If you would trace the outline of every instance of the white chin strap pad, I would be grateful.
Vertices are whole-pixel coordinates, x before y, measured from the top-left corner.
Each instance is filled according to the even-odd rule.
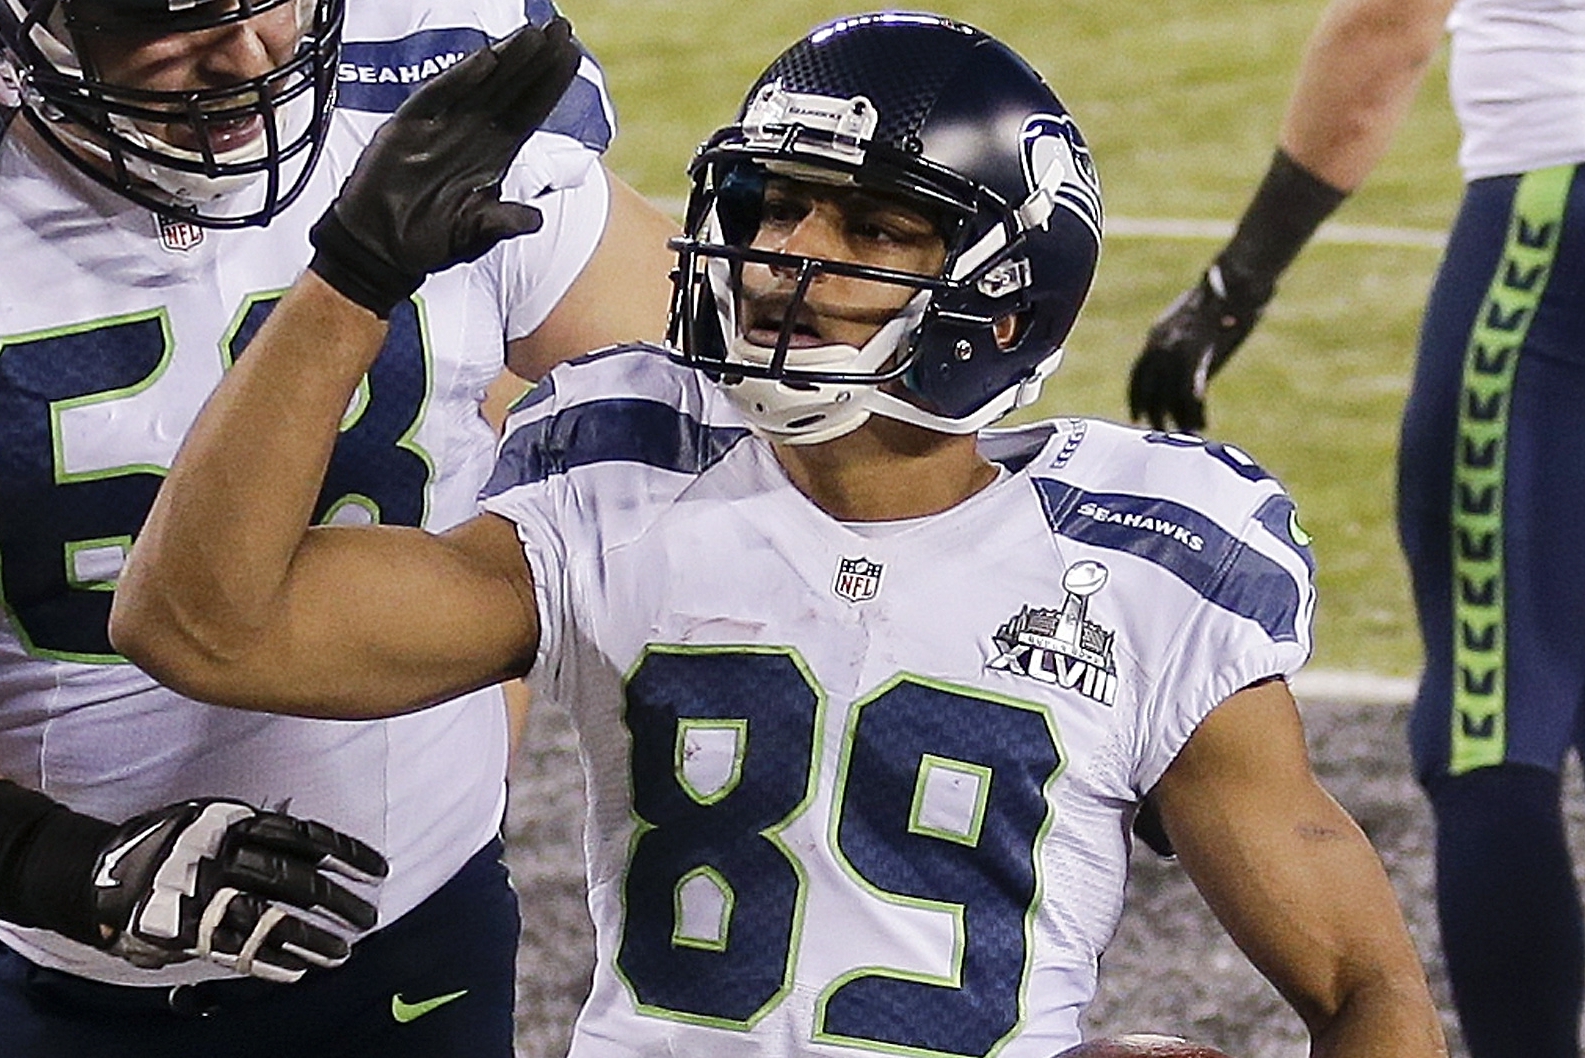
[[[856,429],[868,419],[870,413],[857,391],[866,387],[820,383],[811,390],[794,389],[779,381],[744,377],[740,382],[722,385],[724,393],[754,430],[773,441],[796,445],[816,444],[839,437]]]
[[[749,378],[723,386],[724,392],[752,428],[774,441],[797,445],[822,443],[855,430],[867,420],[874,409],[870,400],[879,391],[875,385],[856,383],[817,383],[790,385],[785,381]],[[861,348],[836,343],[818,346],[789,349],[786,364],[793,369],[840,371],[869,375],[881,369],[909,340],[920,325],[930,294],[921,290]],[[734,324],[727,363],[768,364],[774,350],[743,340]]]

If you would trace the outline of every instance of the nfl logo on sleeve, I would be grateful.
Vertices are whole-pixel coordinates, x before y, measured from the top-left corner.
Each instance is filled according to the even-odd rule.
[[[832,587],[836,595],[852,603],[864,602],[874,598],[879,589],[883,568],[881,564],[872,562],[866,558],[842,558]]]

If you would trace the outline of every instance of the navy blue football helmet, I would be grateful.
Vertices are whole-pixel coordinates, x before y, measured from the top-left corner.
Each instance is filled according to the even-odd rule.
[[[78,170],[136,203],[171,217],[213,227],[235,227],[266,223],[304,189],[324,142],[334,96],[345,0],[0,0],[0,77],[8,66],[25,115],[45,140]],[[110,84],[96,67],[88,39],[139,41],[167,35],[203,32],[258,17],[296,19],[295,53],[272,69],[245,81],[177,90]]]
[[[712,134],[695,155],[684,235],[672,242],[679,255],[669,333],[673,358],[710,374],[763,434],[790,443],[815,443],[842,435],[876,414],[947,432],[970,433],[1034,399],[1061,357],[1062,347],[1090,287],[1100,249],[1103,206],[1090,153],[1072,117],[1038,73],[1003,43],[976,29],[935,15],[888,12],[842,18],[822,26],[778,57],[751,88],[735,122]],[[946,246],[945,264],[937,275],[903,274],[754,247],[764,187],[776,177],[861,188],[900,200],[937,224]],[[862,348],[826,345],[812,351],[791,340],[798,303],[820,275],[842,275],[911,288],[909,303]],[[738,296],[744,265],[766,265],[797,276],[797,291],[774,350],[750,344],[740,332]]]

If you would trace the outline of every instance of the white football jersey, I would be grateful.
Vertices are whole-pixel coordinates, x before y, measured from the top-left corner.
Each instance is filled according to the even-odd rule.
[[[508,734],[500,694],[493,690],[410,716],[365,724],[307,720],[221,709],[181,699],[114,654],[105,632],[110,597],[123,560],[186,430],[223,372],[310,257],[307,235],[374,129],[418,83],[522,23],[524,1],[351,4],[340,101],[329,143],[308,191],[268,228],[221,231],[165,222],[84,178],[42,144],[24,118],[15,116],[0,141],[0,685],[0,775],[113,822],[187,797],[226,796],[330,823],[386,853],[392,872],[379,891],[381,921],[389,923],[431,894],[500,829]],[[534,198],[547,217],[543,232],[504,243],[477,264],[438,275],[393,313],[388,343],[348,410],[317,514],[325,520],[386,522],[444,528],[470,516],[493,459],[495,437],[477,404],[503,366],[504,342],[534,330],[583,268],[603,228],[608,191],[597,159],[613,129],[596,68],[586,59],[582,79],[520,157],[506,186],[510,197]],[[171,984],[225,973],[206,961],[147,972],[51,933],[0,925],[0,939],[35,962],[105,980],[142,985]]]
[[[1045,1058],[1073,1044],[1121,909],[1133,817],[1140,802],[1211,709],[1251,681],[1294,672],[1310,653],[1312,561],[1287,493],[1240,451],[1216,443],[1078,419],[983,435],[983,449],[1003,470],[992,485],[941,515],[886,524],[836,522],[789,483],[766,442],[749,433],[713,384],[646,346],[609,351],[559,369],[513,413],[483,506],[517,524],[534,577],[543,629],[535,689],[570,708],[579,734],[589,796],[586,847],[598,966],[571,1052],[577,1058],[644,1055],[778,1056],[940,1053]]]
[[[1462,133],[1459,161],[1466,180],[1526,172],[1557,165],[1585,163],[1585,0],[1458,0],[1447,23],[1451,34],[1449,69],[1450,92]]]

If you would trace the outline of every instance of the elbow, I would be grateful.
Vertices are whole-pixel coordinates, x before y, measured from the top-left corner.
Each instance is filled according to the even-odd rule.
[[[135,578],[124,580],[113,595],[108,630],[110,642],[115,651],[164,686],[187,697],[218,704],[238,704],[235,699],[244,653],[198,621],[194,620],[156,589],[147,588]]]
[[[1351,1054],[1361,1039],[1379,1041],[1386,1049],[1381,1052],[1409,1058],[1448,1058],[1447,1044],[1441,1028],[1440,1017],[1422,973],[1378,982],[1373,987],[1350,994],[1338,1007],[1326,1010],[1300,1011],[1312,1036],[1312,1054]]]
[[[118,587],[113,596],[108,627],[110,643],[117,653],[165,684],[170,683],[162,674],[172,667],[175,660],[170,637],[165,634],[169,625],[154,614],[155,607],[143,596],[122,585]]]
[[[1368,1038],[1391,1043],[1390,1053],[1407,1058],[1447,1058],[1446,1043],[1442,1035],[1439,1016],[1422,963],[1406,932],[1394,929],[1396,943],[1384,943],[1349,953],[1338,952],[1334,971],[1325,989],[1285,994],[1310,1031],[1316,1055],[1352,1053],[1359,1040]]]

